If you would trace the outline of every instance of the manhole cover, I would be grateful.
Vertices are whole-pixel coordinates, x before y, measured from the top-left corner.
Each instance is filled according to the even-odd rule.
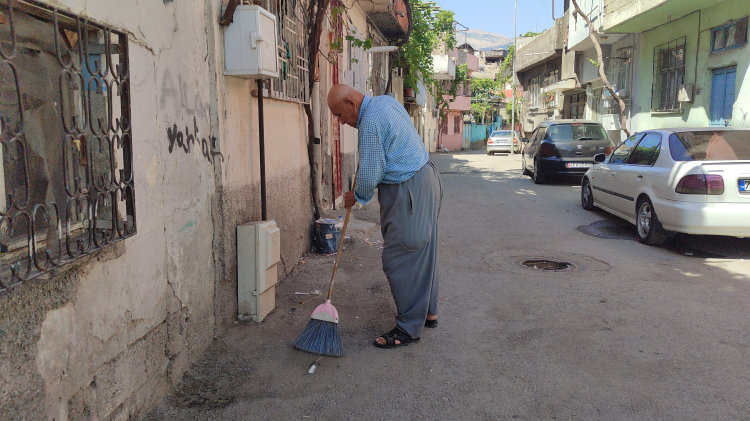
[[[528,268],[536,270],[549,271],[562,271],[570,269],[574,267],[572,263],[560,261],[541,259],[532,259],[530,260],[525,260],[521,262],[522,265]]]

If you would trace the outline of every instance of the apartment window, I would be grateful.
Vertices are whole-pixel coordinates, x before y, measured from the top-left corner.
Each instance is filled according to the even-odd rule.
[[[308,66],[308,46],[306,41],[304,20],[307,6],[306,1],[292,0],[263,0],[264,7],[276,16],[278,35],[278,54],[280,69],[278,78],[272,79],[266,83],[270,84],[270,97],[303,103],[307,103],[309,99],[308,85],[309,81]]]
[[[712,29],[711,34],[711,53],[717,53],[747,45],[748,32],[748,16]]]
[[[368,90],[373,92],[373,96],[385,95],[388,80],[389,66],[388,59],[389,55],[380,53],[368,53],[369,57],[368,63],[369,65]],[[368,25],[369,30],[374,46],[382,46],[387,44],[384,38],[378,34],[374,28],[370,25]]]
[[[586,92],[569,95],[568,114],[568,118],[573,119],[580,119],[584,118],[586,99]]]
[[[127,35],[112,28],[40,4],[15,1],[0,6],[0,16],[5,21],[0,30],[0,143],[3,158],[0,173],[0,292],[128,237],[136,234],[135,197],[132,167],[132,127],[130,113],[130,78]]]
[[[542,80],[542,76],[537,76],[529,79],[528,84],[529,97],[528,99],[530,108],[540,108],[540,91]]]
[[[624,48],[618,50],[615,55],[610,58],[610,62],[608,78],[610,82],[616,90],[620,91],[625,89],[630,90],[630,74],[632,55],[632,47]]]
[[[545,73],[544,80],[542,86],[545,87],[555,84],[559,79],[559,70],[555,70],[550,72]]]
[[[443,117],[441,123],[441,134],[446,135],[448,135],[448,124],[447,117]]]
[[[655,47],[654,52],[653,79],[652,90],[652,111],[675,111],[680,109],[680,104],[678,100],[678,94],[680,87],[684,82],[685,66],[685,54],[686,38],[683,37]]]
[[[455,116],[454,117],[454,134],[458,134],[461,133],[461,128],[463,123],[463,119],[461,115],[457,115]]]

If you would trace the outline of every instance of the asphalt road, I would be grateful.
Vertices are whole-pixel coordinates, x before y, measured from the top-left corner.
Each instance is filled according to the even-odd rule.
[[[638,244],[631,226],[602,212],[587,212],[580,207],[578,179],[538,186],[521,174],[519,157],[467,153],[433,155],[432,159],[441,171],[445,193],[441,223],[441,304],[438,329],[426,331],[419,343],[392,351],[372,347],[372,338],[392,327],[394,307],[380,265],[379,235],[347,245],[333,302],[341,314],[340,328],[347,357],[322,359],[314,375],[306,372],[317,357],[291,349],[292,340],[301,332],[319,298],[295,293],[326,289],[333,258],[309,255],[277,289],[277,308],[262,324],[236,324],[185,376],[182,383],[147,420],[419,420],[750,420],[750,241],[715,237],[678,236],[661,248]],[[570,264],[563,271],[543,271],[522,265],[526,260],[553,260]],[[358,219],[372,220],[378,212],[375,204],[358,211]]]

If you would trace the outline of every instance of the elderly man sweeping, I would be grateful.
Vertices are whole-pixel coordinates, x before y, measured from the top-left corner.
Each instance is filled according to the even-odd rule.
[[[381,348],[393,348],[408,345],[419,341],[424,327],[437,327],[438,283],[438,220],[442,198],[442,186],[437,170],[431,162],[420,137],[404,107],[391,96],[366,97],[347,85],[335,85],[328,95],[328,105],[332,113],[346,124],[358,129],[359,169],[356,189],[345,194],[345,205],[348,209],[357,202],[364,204],[371,200],[377,187],[384,247],[382,257],[383,269],[388,279],[397,309],[396,328],[375,339],[374,346]]]

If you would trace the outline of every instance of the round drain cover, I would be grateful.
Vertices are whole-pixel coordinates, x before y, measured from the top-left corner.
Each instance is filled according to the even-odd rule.
[[[575,266],[571,263],[560,261],[551,260],[543,259],[531,259],[529,260],[525,260],[521,262],[523,266],[530,269],[546,271],[562,271],[570,269]]]

